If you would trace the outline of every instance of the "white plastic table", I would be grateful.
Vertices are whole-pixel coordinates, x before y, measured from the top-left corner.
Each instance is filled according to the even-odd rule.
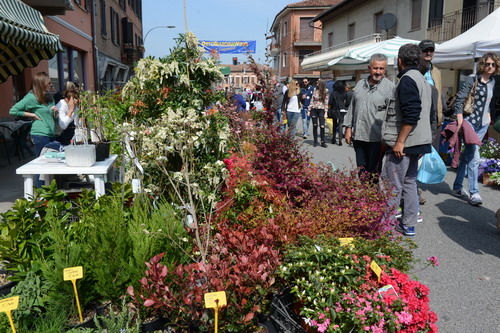
[[[42,175],[46,185],[50,184],[52,174],[53,175],[75,174],[80,175],[94,175],[95,196],[97,198],[105,194],[105,183],[104,179],[110,170],[117,158],[117,155],[112,155],[104,161],[96,162],[92,167],[73,167],[67,166],[65,162],[39,157],[28,163],[16,169],[16,174],[22,175],[24,179],[24,195],[26,199],[31,199],[34,194],[33,186],[36,175]]]

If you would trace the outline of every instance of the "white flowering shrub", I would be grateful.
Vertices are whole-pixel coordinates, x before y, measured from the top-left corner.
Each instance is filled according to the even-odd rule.
[[[150,57],[139,61],[134,76],[124,87],[122,91],[122,98],[131,102],[132,106],[130,111],[133,117],[140,122],[148,123],[155,122],[167,109],[194,108],[200,112],[222,98],[224,94],[213,89],[213,85],[224,78],[215,59],[203,57],[203,49],[199,47],[197,38],[190,32],[178,38],[176,47],[172,50],[170,55],[164,58],[156,59]]]

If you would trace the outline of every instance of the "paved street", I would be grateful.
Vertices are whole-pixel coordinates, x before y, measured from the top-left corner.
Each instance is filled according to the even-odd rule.
[[[414,274],[419,280],[430,288],[431,309],[437,313],[439,319],[438,324],[439,331],[445,333],[500,333],[500,235],[495,226],[495,212],[500,206],[500,191],[480,184],[480,193],[484,202],[481,207],[474,207],[450,194],[455,172],[449,169],[445,180],[442,184],[421,186],[426,203],[421,208],[424,219],[423,223],[418,225],[414,239],[419,246],[414,255],[425,261],[426,257],[435,256],[439,259],[439,267],[429,267]],[[306,139],[303,146],[313,154],[313,162],[331,162],[338,168],[351,168],[355,163],[353,148],[345,144],[341,147],[329,144],[327,148],[312,147],[312,139]]]

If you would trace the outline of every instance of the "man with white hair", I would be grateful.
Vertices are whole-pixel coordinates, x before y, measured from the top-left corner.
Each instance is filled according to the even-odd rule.
[[[344,122],[346,143],[353,143],[356,157],[356,164],[363,171],[376,174],[380,174],[381,160],[381,129],[384,115],[389,101],[393,98],[394,88],[394,84],[389,80],[385,76],[387,65],[387,57],[382,54],[373,54],[369,62],[368,68],[370,75],[366,78],[358,81],[354,89],[353,95]]]

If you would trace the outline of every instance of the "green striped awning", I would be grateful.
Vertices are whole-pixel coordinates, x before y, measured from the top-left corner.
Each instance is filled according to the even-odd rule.
[[[35,67],[43,59],[47,60],[52,58],[58,52],[63,50],[58,36],[49,32],[46,27],[40,12],[18,0],[0,0],[0,83],[4,82],[9,76],[20,74],[24,68],[31,67]]]

